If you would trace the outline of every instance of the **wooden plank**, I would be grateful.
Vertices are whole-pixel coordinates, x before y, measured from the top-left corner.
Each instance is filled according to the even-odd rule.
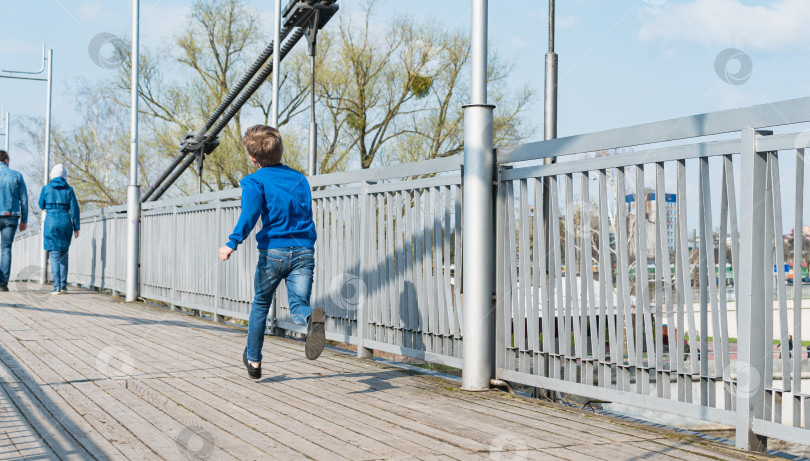
[[[0,446],[2,450],[0,454],[0,459],[18,459],[37,458],[58,459],[48,446],[44,444],[39,436],[16,410],[13,401],[5,389],[5,385],[0,385]],[[19,386],[19,384],[13,384],[12,386]]]
[[[106,436],[103,424],[148,444],[152,457],[179,457],[178,445],[170,436],[195,424],[205,429],[216,444],[218,457],[253,458],[265,455],[282,458],[304,455],[323,457],[339,455],[362,459],[395,457],[472,459],[493,456],[525,455],[526,459],[582,459],[582,451],[602,440],[625,444],[621,450],[639,450],[654,456],[654,446],[636,446],[668,438],[656,429],[645,430],[604,417],[493,393],[471,394],[456,391],[458,385],[418,376],[328,350],[315,362],[304,360],[302,342],[278,338],[265,339],[265,378],[257,383],[247,378],[239,360],[245,341],[245,332],[157,309],[111,301],[104,297],[77,293],[49,300],[46,308],[16,309],[10,319],[18,335],[39,341],[21,341],[0,327],[0,345],[7,343],[24,358],[18,367],[34,366],[39,373],[30,378],[35,385],[55,389],[55,394],[75,409],[80,420]],[[99,350],[118,345],[134,356],[130,379],[110,379],[95,365]],[[136,458],[137,451],[122,440],[110,441],[123,457]],[[280,426],[297,435],[304,425],[308,435],[294,442],[273,427]],[[0,369],[3,386],[23,385],[6,370]],[[574,434],[563,448],[560,432]],[[699,453],[678,446],[671,453]],[[298,449],[310,442],[312,453]],[[154,432],[168,434],[155,440]],[[290,451],[285,445],[300,443]]]

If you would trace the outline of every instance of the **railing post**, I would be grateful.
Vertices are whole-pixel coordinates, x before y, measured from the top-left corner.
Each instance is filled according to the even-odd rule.
[[[176,303],[177,299],[178,285],[179,280],[178,259],[177,252],[178,254],[178,245],[172,245],[172,267],[174,268],[171,272],[171,286],[170,303],[172,311],[180,311],[181,309]],[[172,236],[182,235],[179,232],[180,230],[178,226],[178,205],[173,205],[173,229]]]
[[[741,131],[741,159],[740,242],[740,283],[736,284],[739,290],[738,321],[739,325],[738,342],[736,408],[736,446],[743,449],[761,451],[766,449],[767,439],[752,432],[754,419],[763,417],[764,393],[763,383],[765,360],[765,354],[771,350],[765,343],[765,333],[762,327],[765,323],[765,302],[773,302],[765,298],[764,279],[765,275],[764,256],[769,243],[764,240],[766,220],[765,211],[767,161],[764,153],[757,152],[756,141],[759,134],[768,134],[748,128]]]
[[[371,226],[376,225],[375,214],[372,209],[372,205],[369,192],[369,182],[364,180],[361,201],[360,258],[360,272],[359,276],[365,287],[371,286],[370,281],[370,276],[373,264],[371,260],[371,246],[375,243],[369,241],[369,230]],[[365,347],[364,344],[368,329],[367,314],[367,305],[369,296],[362,296],[357,306],[357,311],[356,315],[357,323],[357,357],[369,359],[373,357],[373,350]]]
[[[222,285],[224,266],[223,264],[217,264],[217,268],[215,276],[215,282],[214,319],[216,322],[225,323],[225,317],[219,313],[221,311],[222,295]],[[217,226],[222,222],[221,215],[221,206],[222,200],[217,198],[216,219]],[[216,233],[217,237],[221,234],[220,233]]]
[[[487,38],[488,0],[472,0],[471,104],[464,106],[464,170],[465,174],[463,194],[463,254],[462,281],[464,297],[464,322],[462,390],[489,390],[490,379],[494,377],[495,339],[495,315],[493,303],[495,280],[493,238],[493,192],[494,164],[492,119],[494,106],[487,104]]]

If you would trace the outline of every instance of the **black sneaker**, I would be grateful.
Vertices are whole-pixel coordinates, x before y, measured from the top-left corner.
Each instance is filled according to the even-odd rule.
[[[9,290],[7,285],[5,284],[0,284],[0,292],[8,292]]]
[[[324,309],[320,307],[315,307],[307,320],[308,328],[305,349],[306,357],[310,360],[316,360],[321,354],[325,345],[325,314]]]
[[[261,364],[257,367],[253,367],[248,360],[247,355],[247,350],[245,349],[243,353],[243,362],[246,367],[249,377],[255,380],[261,378]]]

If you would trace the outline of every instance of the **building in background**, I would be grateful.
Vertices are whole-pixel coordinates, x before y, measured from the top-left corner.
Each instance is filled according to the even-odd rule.
[[[670,253],[674,252],[675,248],[675,228],[677,221],[676,198],[676,194],[667,193],[665,196],[665,215],[667,234],[666,236],[668,248]],[[648,236],[655,236],[655,227],[651,225],[657,223],[656,216],[656,195],[653,191],[646,194],[645,210],[645,214],[648,225]],[[625,198],[627,206],[628,213],[635,213],[634,205],[636,201],[636,194],[627,194]],[[648,238],[648,247],[654,251],[654,239]]]

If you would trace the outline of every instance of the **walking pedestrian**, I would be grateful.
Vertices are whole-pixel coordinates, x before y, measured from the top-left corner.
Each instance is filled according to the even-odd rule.
[[[12,246],[17,229],[23,231],[27,229],[28,211],[28,199],[26,187],[23,177],[20,173],[9,168],[9,154],[4,150],[0,150],[0,291],[4,292],[8,291],[8,284],[10,276],[12,253]]]
[[[44,249],[49,252],[53,285],[52,294],[59,294],[67,291],[68,256],[69,249],[72,239],[79,237],[80,223],[80,212],[78,202],[71,186],[67,182],[67,170],[61,163],[52,168],[50,182],[42,190],[39,201],[39,207],[46,211],[46,216],[44,230]]]

